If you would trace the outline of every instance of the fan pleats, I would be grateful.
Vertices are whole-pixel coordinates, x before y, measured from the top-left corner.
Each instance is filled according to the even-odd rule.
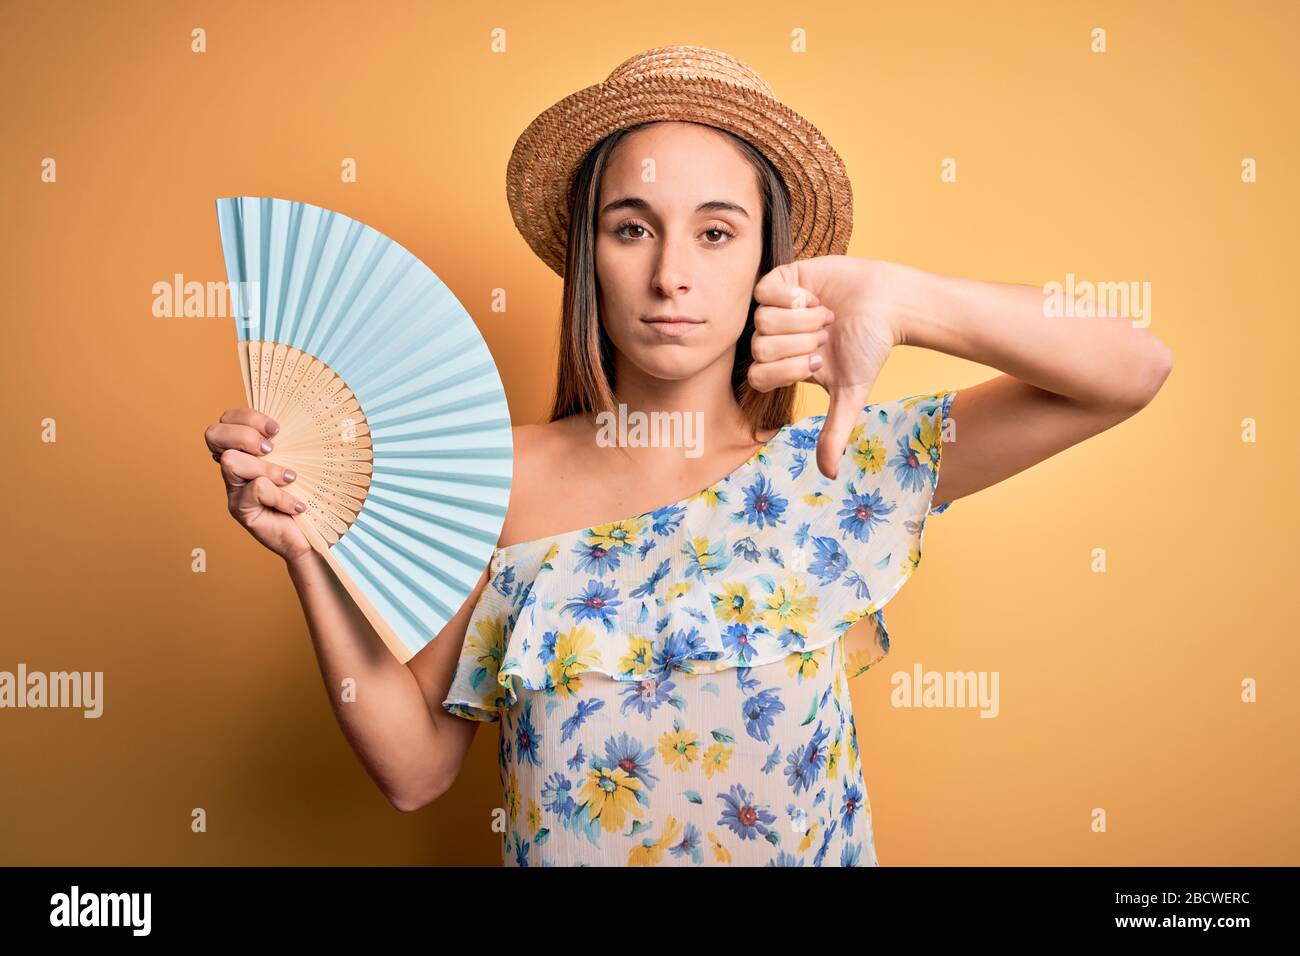
[[[439,633],[473,590],[497,543],[508,503],[513,457],[509,411],[495,362],[471,317],[445,284],[413,254],[375,229],[330,210],[277,198],[241,197],[216,201],[227,274],[235,290],[237,338],[248,403],[282,424],[267,460],[295,469],[299,477],[287,490],[308,503],[307,514],[294,517],[400,660],[409,659]]]

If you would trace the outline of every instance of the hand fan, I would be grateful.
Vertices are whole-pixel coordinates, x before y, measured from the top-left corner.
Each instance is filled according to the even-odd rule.
[[[436,636],[473,590],[495,547],[504,519],[512,475],[513,447],[507,399],[493,358],[467,311],[439,278],[407,249],[367,225],[318,206],[275,198],[239,197],[217,199],[218,222],[236,316],[237,345],[248,405],[281,423],[266,459],[297,471],[297,478],[286,490],[307,503],[306,512],[293,517],[396,657],[404,663]]]

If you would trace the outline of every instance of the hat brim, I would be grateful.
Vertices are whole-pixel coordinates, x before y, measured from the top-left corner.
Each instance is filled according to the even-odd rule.
[[[852,231],[853,192],[841,158],[814,125],[772,96],[709,77],[604,81],[569,95],[536,117],[518,138],[507,167],[507,200],[516,226],[535,253],[555,272],[563,277],[569,225],[568,190],[577,167],[590,148],[618,129],[654,121],[691,121],[724,129],[748,141],[763,153],[784,178],[791,200],[791,227],[795,259],[846,252]]]

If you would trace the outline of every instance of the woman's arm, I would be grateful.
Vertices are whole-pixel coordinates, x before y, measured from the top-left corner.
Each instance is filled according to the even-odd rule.
[[[1172,353],[1148,330],[1110,312],[1088,319],[1070,302],[1051,312],[1042,288],[939,276],[900,264],[833,254],[776,266],[757,282],[749,384],[760,392],[810,380],[828,390],[828,408],[817,444],[817,468],[834,479],[852,430],[893,347],[903,344],[935,349],[1001,369],[1005,374],[959,391],[949,409],[957,434],[944,437],[943,463],[933,499],[936,506],[990,486],[1130,417],[1151,400],[1172,369]]]
[[[875,261],[868,264],[875,272],[872,282],[885,303],[884,314],[893,318],[895,343],[934,349],[1003,370],[1004,374],[958,392],[950,408],[957,439],[945,445],[934,502],[936,506],[986,488],[1132,416],[1150,402],[1172,370],[1172,353],[1151,331],[1112,311],[1095,317],[1081,317],[1078,310],[1065,310],[1065,317],[1049,315],[1041,287],[987,282],[932,274],[900,264]]]
[[[441,706],[455,671],[470,616],[488,577],[486,569],[465,604],[430,643],[405,664],[399,663],[318,553],[311,551],[286,562],[304,610],[329,701],[346,739],[373,780],[397,809],[408,812],[429,804],[452,785],[472,741],[479,723],[448,714]],[[350,678],[355,682],[355,700],[344,697],[344,681]]]

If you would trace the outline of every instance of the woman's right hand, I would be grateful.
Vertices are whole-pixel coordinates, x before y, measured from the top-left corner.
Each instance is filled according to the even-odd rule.
[[[217,422],[205,430],[204,439],[212,454],[218,460],[226,487],[229,513],[262,544],[290,563],[312,552],[311,544],[290,515],[306,511],[306,505],[283,489],[297,477],[293,471],[267,461],[262,456],[273,449],[272,438],[279,430],[279,424],[250,407],[227,410]]]

